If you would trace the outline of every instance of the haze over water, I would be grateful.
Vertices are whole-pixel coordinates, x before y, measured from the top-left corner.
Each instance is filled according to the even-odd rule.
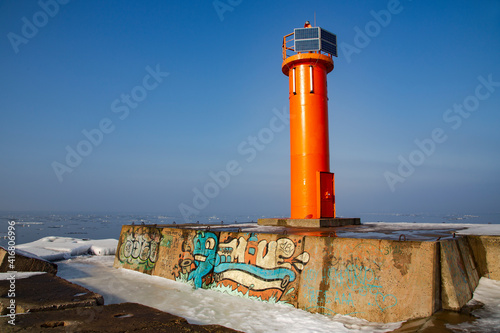
[[[20,244],[34,241],[47,236],[55,236],[96,239],[119,238],[122,224],[163,224],[184,223],[180,216],[153,214],[142,214],[66,213],[18,212],[0,212],[0,226],[8,226],[7,222],[11,220],[16,221],[16,243]],[[470,215],[444,214],[401,214],[397,213],[385,214],[366,213],[355,215],[361,217],[361,222],[389,222],[444,223],[491,224],[500,224],[500,214]],[[249,222],[257,222],[258,218],[270,216],[245,216],[227,215],[216,216],[200,216],[199,223],[204,224],[227,224]],[[2,228],[0,232],[0,246],[5,246],[8,241],[4,238],[7,234],[7,228]]]

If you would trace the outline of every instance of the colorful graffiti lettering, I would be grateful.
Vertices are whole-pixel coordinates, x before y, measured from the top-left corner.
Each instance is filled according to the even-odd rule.
[[[182,282],[193,283],[194,288],[209,288],[227,293],[270,302],[278,302],[283,295],[292,293],[295,289],[294,284],[310,258],[309,253],[303,252],[297,255],[297,246],[301,241],[300,236],[295,242],[286,237],[270,241],[263,238],[259,239],[260,235],[251,233],[235,238],[228,233],[221,239],[219,235],[211,232],[197,231],[196,235],[192,240],[184,240],[181,247],[177,265],[173,274],[176,280]]]
[[[189,272],[188,281],[193,280],[195,288],[202,288],[202,279],[212,271],[216,262],[217,246],[218,240],[215,234],[210,232],[198,231],[197,234],[193,240],[194,246],[193,254],[196,267],[195,269]],[[187,267],[188,263],[184,263],[184,267]],[[192,264],[190,260],[189,265]]]
[[[245,233],[198,231],[179,229],[163,229],[146,226],[127,226],[122,231],[116,258],[117,265],[173,279],[177,281],[192,284],[194,288],[208,288],[242,296],[270,302],[297,303],[298,278],[310,260],[310,254],[302,250],[303,246],[303,236],[282,237],[275,235]]]
[[[279,300],[289,284],[296,280],[297,274],[301,272],[309,260],[309,254],[304,252],[292,259],[296,246],[294,242],[288,238],[282,238],[275,241],[259,240],[254,233],[248,237],[230,238],[219,244],[218,256],[214,271],[216,286],[226,290],[231,286],[231,290],[266,300],[272,299]]]
[[[132,230],[127,233],[123,233],[118,257],[121,263],[142,267],[145,271],[149,271],[153,269],[158,258],[159,245],[161,241],[162,237],[160,233],[156,231],[150,232],[145,228],[140,228],[137,230]]]

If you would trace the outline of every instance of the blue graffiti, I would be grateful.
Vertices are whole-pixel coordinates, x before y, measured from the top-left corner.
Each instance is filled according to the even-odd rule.
[[[281,267],[282,268],[267,269],[256,266],[243,263],[219,263],[214,269],[214,273],[221,273],[226,271],[233,270],[245,272],[262,280],[267,281],[286,280],[287,283],[294,281],[296,277],[294,272],[289,269]]]
[[[198,231],[196,236],[193,238],[194,248],[193,253],[195,265],[198,267],[189,273],[188,277],[188,281],[193,279],[195,288],[202,288],[202,280],[205,276],[211,272],[216,262],[218,239],[215,234],[210,232]]]

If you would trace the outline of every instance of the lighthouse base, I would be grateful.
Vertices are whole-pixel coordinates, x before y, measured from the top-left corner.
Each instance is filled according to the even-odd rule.
[[[259,225],[268,226],[300,227],[310,228],[333,227],[337,227],[351,225],[361,225],[360,218],[330,218],[308,219],[302,219],[280,218],[265,218],[257,220]]]

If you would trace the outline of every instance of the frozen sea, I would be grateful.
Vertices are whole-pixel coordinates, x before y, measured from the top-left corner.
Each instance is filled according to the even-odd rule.
[[[7,244],[8,221],[12,220],[16,221],[16,243],[20,244],[34,241],[47,236],[56,236],[82,238],[97,239],[118,238],[123,224],[160,224],[185,223],[181,217],[174,215],[148,214],[130,214],[76,213],[18,212],[0,212],[0,247]],[[494,224],[500,224],[500,213],[492,214],[457,214],[453,213],[433,214],[416,213],[412,214],[392,213],[381,214],[377,213],[354,214],[346,214],[346,217],[360,217],[362,223],[373,222],[400,222],[423,223],[439,223]],[[234,216],[203,216],[196,219],[201,223],[214,224],[222,224],[252,222],[264,217],[282,217],[286,214],[275,216]]]
[[[270,304],[227,295],[215,291],[198,289],[194,291],[189,285],[124,269],[113,269],[113,252],[123,224],[162,224],[183,223],[178,217],[163,215],[113,214],[60,214],[38,213],[7,213],[0,214],[0,245],[7,246],[7,227],[9,221],[16,221],[16,242],[22,251],[58,260],[59,276],[103,295],[106,304],[125,302],[138,302],[183,317],[193,324],[218,324],[247,332],[389,332],[400,327],[402,323],[380,324],[346,316],[330,317],[314,314],[279,304]],[[500,230],[500,213],[487,216],[450,214],[446,215],[404,214],[359,214],[363,222],[409,222],[413,223],[468,224],[470,231],[479,230],[489,233]],[[447,327],[455,332],[500,332],[500,282],[482,278],[473,298],[484,303],[485,307],[475,313],[480,318],[473,322]],[[259,216],[211,216],[200,219],[200,223],[225,224],[256,221]]]

